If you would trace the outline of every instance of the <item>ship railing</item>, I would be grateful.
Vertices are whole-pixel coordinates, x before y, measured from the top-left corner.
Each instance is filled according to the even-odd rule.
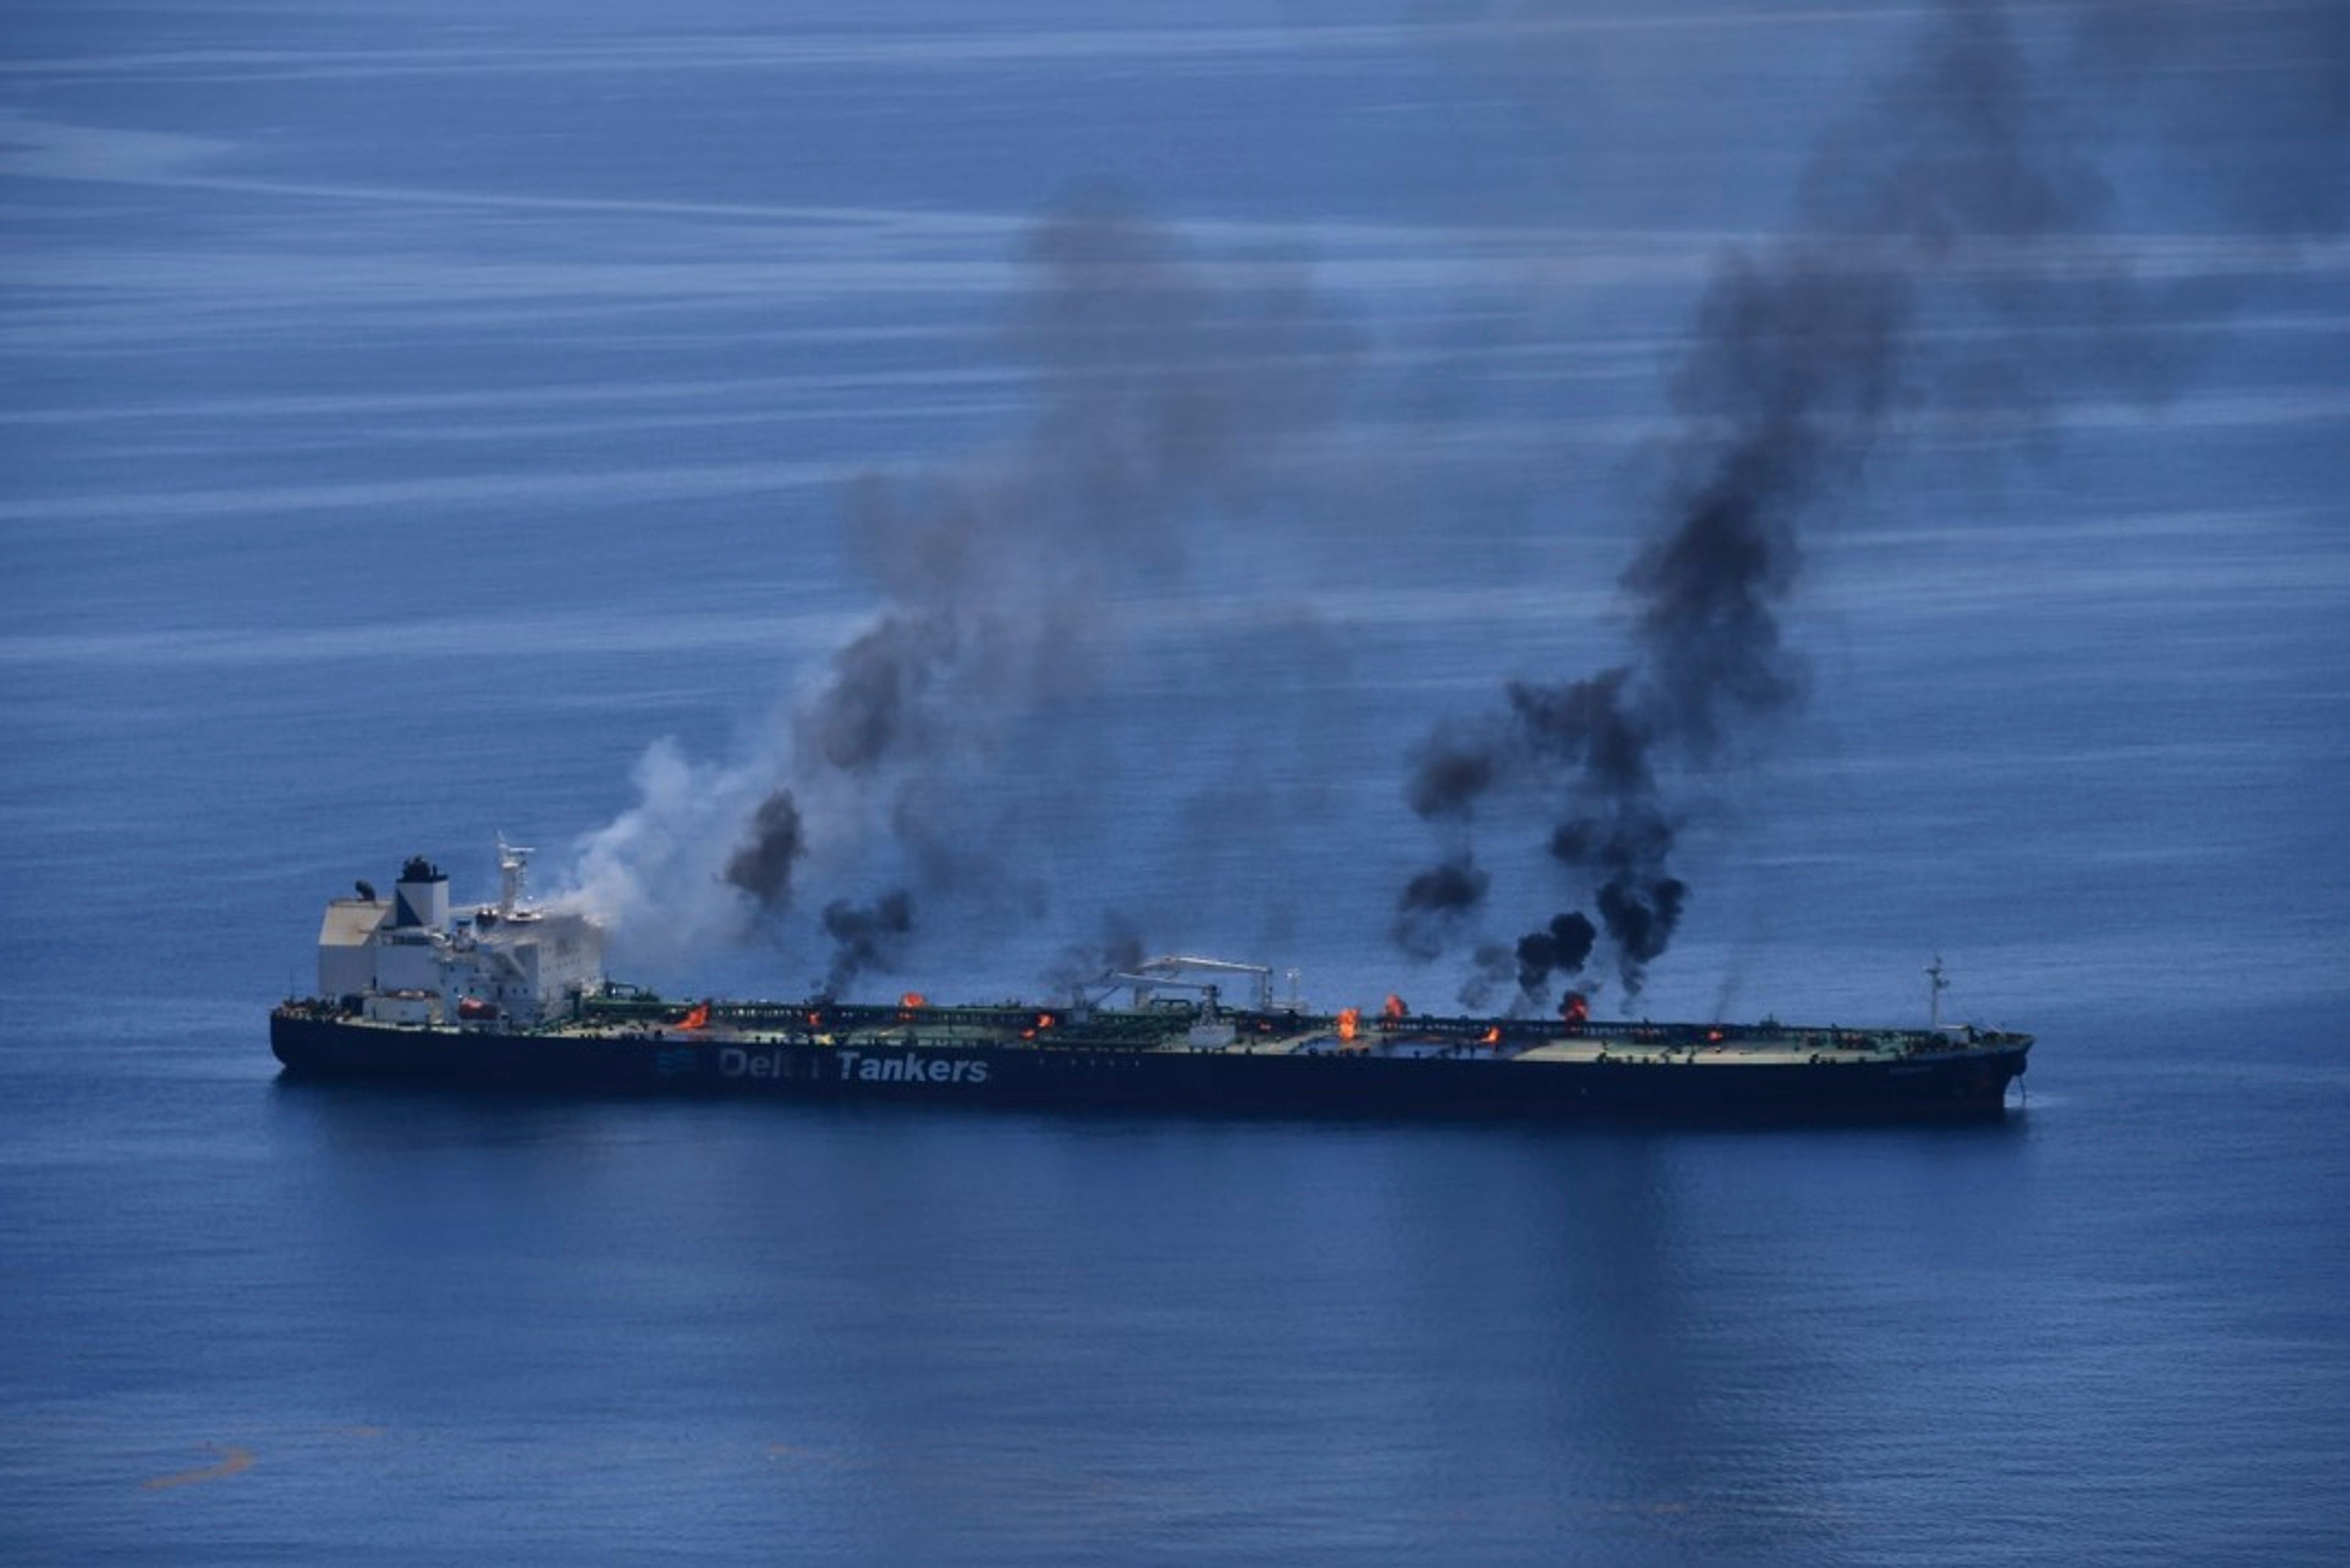
[[[903,1037],[910,1033],[943,1044],[954,1039],[983,1044],[1014,1039],[1043,1045],[1072,1043],[1149,1045],[1180,1033],[1192,1020],[1192,1010],[1155,1009],[1142,1013],[1094,1011],[1073,1016],[1066,1011],[1017,1002],[962,1005],[853,1003],[820,999],[790,1002],[763,1000],[694,1003],[644,994],[616,994],[611,989],[581,999],[577,1020],[586,1025],[645,1030],[676,1029],[700,1011],[700,1027],[810,1038]]]

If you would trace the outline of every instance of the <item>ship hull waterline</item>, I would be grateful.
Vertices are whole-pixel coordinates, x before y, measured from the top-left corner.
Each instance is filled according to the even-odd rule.
[[[506,1092],[1151,1110],[1242,1115],[1497,1117],[1622,1122],[1866,1123],[1996,1119],[2005,1113],[2008,1085],[2023,1072],[2027,1047],[1889,1060],[1859,1056],[1758,1062],[1700,1056],[1528,1062],[1493,1054],[1385,1056],[1367,1053],[1288,1054],[971,1044],[950,1046],[724,1040],[676,1033],[583,1037],[381,1025],[281,1012],[271,1017],[271,1044],[289,1080],[365,1080]]]

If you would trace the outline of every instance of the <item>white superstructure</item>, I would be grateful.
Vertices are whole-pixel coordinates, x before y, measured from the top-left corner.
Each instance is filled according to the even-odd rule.
[[[325,914],[318,942],[318,992],[384,1023],[429,1023],[452,1020],[529,1024],[569,1010],[577,997],[603,984],[603,929],[584,915],[542,909],[530,904],[524,890],[529,849],[499,842],[501,887],[498,902],[452,910],[445,874],[421,856],[410,858],[389,900],[362,881],[356,898],[332,900]]]

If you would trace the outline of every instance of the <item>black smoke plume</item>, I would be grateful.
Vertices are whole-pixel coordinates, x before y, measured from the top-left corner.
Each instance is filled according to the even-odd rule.
[[[1419,872],[1409,880],[1401,895],[1392,936],[1399,948],[1416,957],[1429,960],[1438,956],[1462,924],[1482,902],[1491,879],[1464,852]]]
[[[1554,973],[1570,977],[1582,971],[1598,934],[1589,919],[1578,912],[1566,912],[1554,918],[1546,928],[1521,938],[1516,946],[1517,982],[1522,994],[1530,998],[1544,994]]]
[[[787,788],[778,788],[758,805],[742,839],[724,866],[723,879],[752,896],[764,909],[779,913],[789,907],[793,872],[805,851],[801,817],[795,797]]]
[[[823,929],[836,945],[823,991],[827,996],[840,996],[868,970],[893,971],[915,926],[911,895],[901,889],[886,893],[868,906],[858,906],[842,898],[827,904],[822,913]]]
[[[1922,48],[1891,90],[1861,117],[1831,133],[1804,181],[1794,237],[1723,257],[1696,306],[1695,346],[1670,385],[1683,431],[1670,449],[1657,530],[1619,576],[1631,646],[1622,661],[1578,680],[1511,682],[1499,712],[1444,725],[1415,752],[1404,797],[1418,814],[1456,836],[1504,786],[1549,810],[1552,859],[1591,893],[1627,996],[1638,994],[1648,966],[1668,950],[1690,891],[1671,867],[1684,801],[1806,692],[1805,667],[1784,638],[1780,616],[1802,577],[1801,527],[1861,472],[1898,400],[1930,401],[1941,367],[1921,351],[1920,317],[1977,307],[2009,315],[2049,307],[2028,275],[2032,243],[2085,231],[2104,207],[2104,186],[2070,153],[2022,50],[1994,6],[1945,4],[1932,13]],[[1517,944],[1519,981],[1529,992],[1559,967],[1556,921]],[[1428,927],[1398,921],[1407,951],[1425,952]],[[1965,279],[1987,275],[1999,286],[1970,290]]]

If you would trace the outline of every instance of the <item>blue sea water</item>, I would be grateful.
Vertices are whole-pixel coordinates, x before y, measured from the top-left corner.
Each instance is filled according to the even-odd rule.
[[[1012,896],[950,898],[879,991],[1028,992],[1112,910],[1152,942],[1295,964],[1317,1000],[1444,1002],[1462,975],[1388,946],[1394,888],[1430,846],[1399,794],[1410,742],[1517,677],[1573,678],[1618,657],[1617,576],[1646,528],[1697,293],[1725,246],[1768,247],[1824,128],[1871,90],[1919,24],[1908,5],[998,7],[331,4],[16,6],[0,47],[0,1556],[26,1561],[1975,1563],[2338,1562],[2350,1555],[2350,849],[2348,249],[2322,230],[2282,239],[2145,169],[2116,172],[2099,258],[2158,306],[2119,317],[2133,377],[2087,316],[1950,323],[2043,369],[1916,412],[1812,522],[1785,623],[1811,690],[1689,805],[1689,922],[1638,1004],[1655,1015],[1909,1020],[1938,951],[1959,1013],[2039,1033],[2028,1094],[1997,1127],[1850,1132],[1681,1132],[481,1100],[278,1084],[264,1014],[308,975],[319,902],[421,850],[486,897],[498,831],[540,845],[545,868],[630,807],[655,742],[705,768],[748,759],[882,596],[847,477],[970,465],[1021,440],[1040,399],[1015,337],[1025,235],[1074,191],[1115,187],[1214,286],[1273,275],[1311,291],[1339,405],[1289,465],[1103,590],[1120,627],[1101,668],[1005,722],[965,782],[998,813]],[[806,919],[743,950],[623,953],[664,989],[801,992],[826,961]],[[1539,837],[1480,846],[1525,916],[1548,908]],[[2244,137],[2214,152],[2324,171],[2335,148]]]

